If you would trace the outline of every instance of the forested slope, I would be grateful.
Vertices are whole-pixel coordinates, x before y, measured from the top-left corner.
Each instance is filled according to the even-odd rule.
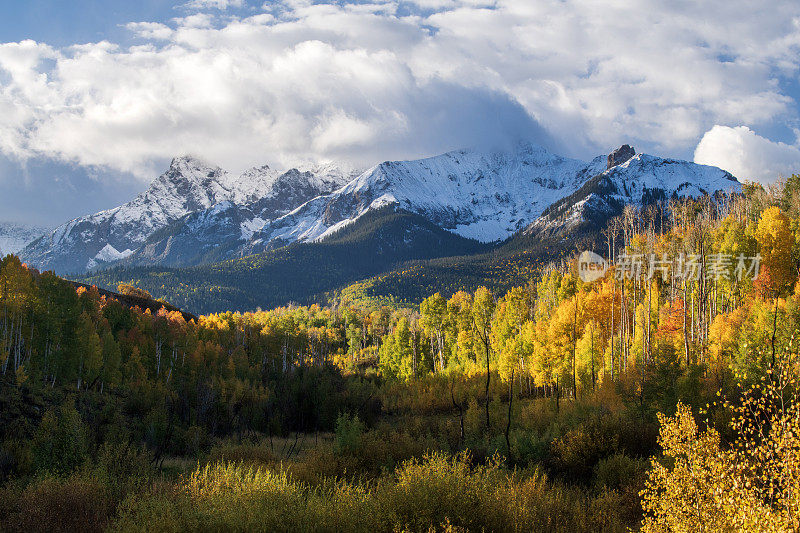
[[[188,310],[201,313],[234,309],[247,310],[277,306],[292,302],[307,303],[324,300],[324,293],[366,277],[389,270],[410,260],[422,260],[435,257],[478,253],[491,247],[444,231],[419,216],[390,207],[370,212],[322,242],[297,243],[275,250],[221,263],[184,269],[167,269],[146,267],[114,268],[80,280],[103,287],[114,287],[121,282],[131,283]]]

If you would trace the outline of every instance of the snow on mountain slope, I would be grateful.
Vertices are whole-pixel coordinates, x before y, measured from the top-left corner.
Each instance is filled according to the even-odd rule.
[[[9,222],[0,222],[0,258],[11,253],[16,253],[34,240],[48,231],[46,228]]]
[[[528,233],[569,231],[583,224],[600,224],[621,210],[625,203],[643,203],[677,196],[697,196],[707,192],[740,190],[740,184],[728,173],[716,168],[638,154],[627,144],[608,156],[599,156],[589,162],[561,157],[529,142],[521,142],[506,150],[460,150],[420,160],[384,162],[361,173],[331,164],[303,167],[279,173],[266,166],[251,168],[238,177],[189,157],[174,159],[168,171],[153,182],[148,190],[123,206],[69,222],[24,248],[21,257],[35,266],[67,273],[79,272],[113,263],[187,266],[244,256],[295,242],[323,240],[371,210],[390,205],[423,217],[444,230],[485,243],[502,240],[523,229]]]
[[[342,170],[332,164],[318,167],[309,167],[304,171],[292,169],[278,176],[270,182],[269,188],[245,203],[222,202],[207,209],[189,214],[162,230],[154,233],[136,253],[130,257],[129,262],[140,264],[156,264],[168,266],[184,266],[241,256],[246,242],[265,225],[311,199],[336,190],[353,178],[352,171]]]
[[[332,162],[317,164],[311,164],[299,165],[296,169],[300,174],[305,175],[309,184],[317,189],[333,191],[348,183],[358,176],[363,173],[364,169],[352,166],[346,163]]]
[[[87,264],[87,269],[91,270],[96,267],[105,263],[109,263],[121,260],[126,258],[133,254],[134,250],[127,249],[121,252],[117,250],[108,243],[104,248],[99,251]]]
[[[42,269],[54,269],[64,273],[78,272],[92,268],[109,257],[108,250],[134,250],[139,248],[150,235],[192,212],[208,208],[221,201],[245,201],[260,197],[270,190],[270,186],[277,179],[278,173],[266,167],[251,170],[237,178],[218,168],[191,157],[174,158],[168,170],[153,181],[148,189],[127,204],[89,216],[77,218],[61,226],[27,246],[20,254],[23,259]]]
[[[625,204],[643,205],[657,201],[666,201],[673,197],[696,197],[721,191],[727,193],[741,191],[741,184],[729,173],[718,168],[674,159],[665,159],[645,154],[634,154],[633,149],[626,145],[609,156],[608,169],[589,180],[575,193],[556,202],[525,230],[527,234],[569,232],[583,225],[599,226],[609,218],[621,213]],[[625,148],[630,150],[619,164],[614,156]]]
[[[490,242],[506,238],[531,222],[551,203],[575,191],[590,177],[603,170],[604,164],[600,158],[588,163],[555,155],[538,146],[528,143],[520,143],[510,150],[482,151],[460,150],[421,160],[385,162],[370,169],[332,194],[314,199],[275,221],[267,224],[253,236],[247,248],[248,252],[258,251],[273,241],[287,242],[323,239],[370,210],[390,204],[423,216],[437,225],[464,237]]]

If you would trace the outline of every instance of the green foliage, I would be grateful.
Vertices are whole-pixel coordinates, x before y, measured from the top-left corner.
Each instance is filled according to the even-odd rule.
[[[152,454],[146,449],[130,442],[118,443],[104,442],[96,453],[90,472],[98,480],[103,483],[111,499],[115,504],[122,501],[130,494],[142,491],[155,475]]]
[[[549,261],[560,257],[565,253],[562,244],[540,242],[521,250],[508,244],[492,251],[468,256],[445,257],[422,261],[414,261],[391,270],[357,282],[341,289],[339,296],[344,301],[369,305],[377,302],[395,306],[416,306],[431,294],[451,295],[461,291],[472,292],[484,285],[496,293],[503,293],[516,286],[523,285],[540,274],[544,265]]]
[[[60,406],[47,411],[44,415],[34,438],[33,449],[34,466],[38,472],[57,475],[67,475],[83,464],[87,458],[88,452],[87,431],[80,415],[75,408],[73,400],[69,399]]]
[[[268,466],[276,464],[278,461],[276,454],[269,448],[267,443],[263,442],[234,442],[226,441],[211,448],[206,459],[206,464],[211,464],[220,463],[225,461],[235,463],[251,464],[261,466]]]
[[[335,431],[335,448],[338,453],[354,453],[360,446],[365,427],[357,415],[351,415],[348,413],[342,413],[337,419]]]
[[[617,453],[597,462],[594,468],[593,483],[598,489],[606,488],[613,489],[619,489],[643,479],[648,467],[647,460],[640,458],[632,458],[622,453]]]
[[[23,490],[13,502],[4,501],[4,505],[12,509],[0,524],[0,529],[12,531],[45,532],[72,532],[76,531],[99,532],[106,530],[113,515],[113,508],[107,488],[101,481],[91,475],[76,474],[64,479],[46,477],[33,483]]]
[[[414,376],[417,369],[422,367],[421,362],[416,359],[416,347],[412,338],[409,322],[406,317],[401,317],[392,332],[384,340],[379,351],[379,362],[382,373],[388,377],[406,379]]]

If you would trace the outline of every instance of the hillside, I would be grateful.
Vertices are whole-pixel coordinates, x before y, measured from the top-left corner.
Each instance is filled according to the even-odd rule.
[[[453,256],[408,262],[395,269],[359,281],[334,292],[332,296],[340,298],[346,302],[362,303],[373,302],[391,302],[395,305],[416,307],[425,297],[437,292],[447,296],[459,291],[473,292],[479,287],[484,286],[499,294],[515,286],[526,285],[540,273],[543,266],[564,256],[571,248],[569,244],[546,238],[535,242],[519,242],[525,236],[519,235],[485,252],[469,256]]]
[[[412,259],[427,259],[446,256],[463,256],[487,251],[490,246],[445,231],[417,215],[388,206],[371,212],[321,242],[299,243],[240,259],[190,268],[117,267],[85,277],[79,281],[104,287],[115,287],[120,282],[126,282],[142,288],[183,308],[200,313],[225,310],[244,310],[282,305],[288,302],[310,302],[322,298],[323,293],[392,269]]]

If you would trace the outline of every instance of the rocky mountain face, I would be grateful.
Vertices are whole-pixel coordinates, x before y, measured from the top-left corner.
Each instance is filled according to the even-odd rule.
[[[624,144],[607,156],[607,169],[620,165],[626,162],[636,155],[635,151],[629,144]]]
[[[487,151],[461,150],[422,160],[384,162],[358,175],[338,190],[318,196],[306,202],[297,202],[307,192],[303,185],[323,171],[290,171],[280,178],[286,182],[281,190],[291,193],[241,205],[226,203],[190,215],[162,231],[155,233],[125,263],[173,266],[186,266],[245,256],[293,243],[323,240],[370,212],[388,205],[422,216],[437,226],[460,236],[486,243],[503,240],[524,227],[556,199],[577,189],[584,181],[605,167],[600,159],[588,163],[558,156],[530,143],[521,143],[509,150]],[[291,210],[279,213],[280,206],[292,206]]]
[[[110,264],[188,266],[245,256],[297,242],[323,241],[368,213],[388,205],[419,216],[438,227],[459,236],[484,243],[501,241],[522,230],[529,233],[566,231],[610,216],[627,203],[644,203],[677,195],[697,196],[707,192],[739,190],[739,184],[730,174],[714,167],[638,154],[628,145],[588,162],[561,157],[533,144],[523,141],[510,148],[493,150],[461,150],[415,161],[387,161],[361,172],[340,169],[335,165],[299,168],[280,173],[263,166],[235,176],[193,158],[179,158],[137,198],[123,206],[69,222],[27,246],[20,256],[37,267],[66,273],[86,271]]]
[[[159,231],[153,233],[138,250],[127,259],[127,264],[155,264],[167,266],[189,266],[243,256],[244,246],[260,228],[309,200],[338,188],[353,176],[345,172],[327,166],[304,170],[292,169],[276,177],[271,183],[268,191],[243,203],[238,203],[228,200],[217,203],[207,209],[192,212]]]
[[[423,216],[440,227],[464,237],[486,242],[503,240],[530,223],[550,204],[580,187],[582,183],[604,169],[598,160],[588,163],[555,155],[538,146],[528,143],[520,143],[512,149],[485,152],[462,150],[416,161],[387,161],[368,170],[342,188],[328,195],[316,198],[261,228],[247,245],[249,251],[257,251],[262,244],[275,241],[290,242],[322,239],[358,218],[370,210],[394,203],[400,208]]]
[[[626,203],[641,206],[661,201],[665,202],[674,197],[696,197],[717,192],[741,192],[741,185],[735,177],[719,168],[671,159],[665,159],[643,154],[636,154],[631,146],[625,145],[608,156],[608,169],[586,181],[575,193],[561,199],[550,206],[525,230],[525,234],[567,234],[581,229],[602,227],[609,218],[621,214]]]

